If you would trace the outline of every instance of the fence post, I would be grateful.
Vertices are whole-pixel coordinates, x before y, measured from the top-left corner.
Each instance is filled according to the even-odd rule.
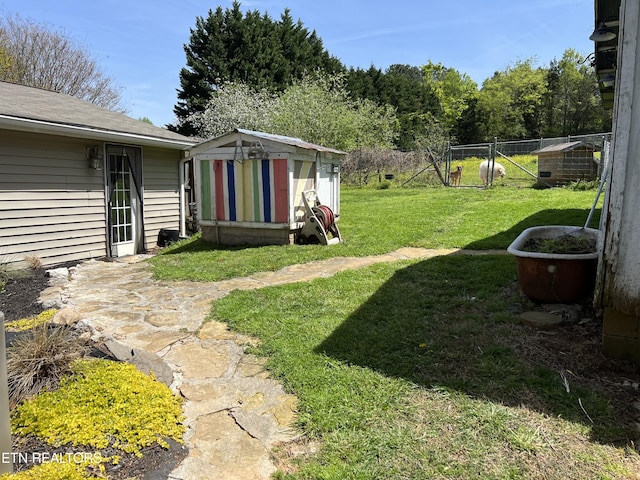
[[[451,145],[450,141],[447,141],[445,159],[445,174],[446,186],[450,186],[450,176],[451,164],[452,156]]]
[[[9,473],[13,473],[12,448],[12,443],[10,423],[9,406],[8,387],[6,361],[5,340],[4,313],[0,311],[0,474]]]
[[[492,185],[494,180],[494,175],[495,165],[497,153],[497,137],[494,137],[494,140],[491,153],[490,169],[488,173],[488,185]]]

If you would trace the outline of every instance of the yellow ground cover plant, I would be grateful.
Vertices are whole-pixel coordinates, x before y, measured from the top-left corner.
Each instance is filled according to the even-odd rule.
[[[33,317],[25,318],[8,322],[5,323],[5,328],[9,331],[16,332],[20,332],[32,329],[38,326],[46,323],[50,321],[57,312],[57,309],[50,309],[44,311],[37,315]]]
[[[142,448],[157,443],[168,449],[166,438],[171,438],[181,443],[184,429],[181,400],[167,387],[152,376],[145,375],[130,364],[98,359],[83,359],[74,361],[71,375],[63,377],[57,390],[43,392],[17,406],[12,412],[12,428],[14,433],[22,436],[33,435],[54,446],[69,445],[81,445],[101,449],[110,446],[142,457]]]
[[[88,480],[97,479],[101,477],[92,476],[84,470],[84,464],[66,463],[53,463],[49,462],[38,465],[26,470],[17,473],[11,474],[0,475],[0,480]]]

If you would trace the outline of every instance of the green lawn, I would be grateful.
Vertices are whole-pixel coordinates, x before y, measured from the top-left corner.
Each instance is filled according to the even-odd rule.
[[[314,245],[304,246],[272,246],[256,248],[223,248],[210,245],[197,238],[177,244],[152,259],[156,277],[162,279],[183,279],[197,281],[212,281],[240,276],[246,276],[256,272],[277,270],[287,265],[340,256],[360,256],[381,254],[406,246],[431,248],[462,247],[477,249],[506,248],[525,227],[540,225],[583,225],[595,197],[595,191],[576,191],[569,189],[536,190],[529,188],[495,187],[489,190],[441,188],[372,190],[374,189],[342,189],[340,228],[345,243],[328,247]],[[597,226],[597,214],[592,224]]]
[[[320,452],[294,463],[280,478],[301,479],[586,479],[627,478],[640,467],[639,457],[633,449],[633,431],[625,426],[624,407],[614,404],[605,392],[590,387],[587,380],[591,373],[574,368],[571,352],[566,352],[563,366],[572,372],[568,393],[555,366],[545,355],[532,355],[537,333],[522,326],[506,307],[522,300],[517,290],[513,258],[502,255],[476,256],[451,255],[423,261],[383,264],[305,283],[233,293],[214,304],[210,318],[229,323],[232,328],[261,339],[256,353],[269,357],[269,368],[300,400],[299,425],[307,440],[320,442]]]
[[[213,304],[210,317],[261,340],[259,346],[248,349],[267,357],[272,374],[300,398],[299,427],[303,435],[298,450],[317,444],[310,454],[291,459],[286,445],[277,453],[282,466],[278,479],[631,479],[640,468],[634,430],[628,427],[630,406],[612,395],[610,387],[592,367],[602,361],[598,345],[593,343],[594,322],[543,334],[522,326],[513,312],[514,304],[532,308],[518,288],[514,258],[506,255],[455,255],[422,260],[381,264],[309,282],[233,293]],[[343,190],[340,226],[346,243],[332,247],[306,246],[218,249],[205,245],[199,240],[184,243],[153,259],[157,277],[208,280],[279,268],[285,265],[329,257],[380,254],[403,246],[503,249],[526,227],[545,224],[584,225],[595,191],[539,190],[498,187],[489,190],[433,188],[429,189]],[[560,350],[553,341],[569,339]]]

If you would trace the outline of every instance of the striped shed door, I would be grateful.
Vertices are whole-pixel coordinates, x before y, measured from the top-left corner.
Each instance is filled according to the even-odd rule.
[[[289,223],[288,192],[288,159],[266,159],[250,160],[246,159],[242,162],[230,160],[202,160],[200,165],[201,179],[201,220],[208,221],[256,222],[265,223]]]

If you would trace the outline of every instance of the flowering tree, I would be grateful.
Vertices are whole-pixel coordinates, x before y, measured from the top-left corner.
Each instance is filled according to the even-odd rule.
[[[393,108],[389,106],[379,106],[368,100],[353,100],[349,97],[341,75],[319,75],[307,75],[278,96],[263,90],[256,90],[243,83],[227,83],[217,90],[202,113],[194,114],[189,117],[190,123],[195,126],[199,136],[206,137],[217,136],[237,128],[255,130],[301,138],[306,141],[346,151],[354,150],[360,147],[393,147],[396,118]]]
[[[261,131],[271,131],[271,115],[278,98],[265,90],[255,91],[246,84],[235,82],[227,82],[218,88],[207,104],[203,112],[193,114],[188,117],[189,122],[195,127],[199,136],[205,138],[215,137],[237,128]]]

